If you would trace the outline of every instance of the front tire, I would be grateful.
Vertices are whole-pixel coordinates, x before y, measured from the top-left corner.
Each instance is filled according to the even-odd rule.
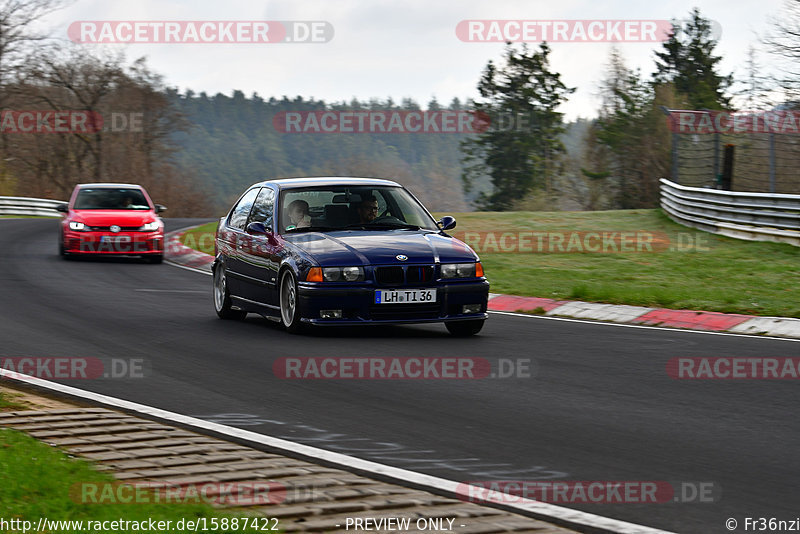
[[[159,264],[163,263],[163,254],[158,254],[156,255],[150,255],[146,256],[146,259],[148,263],[153,264]]]
[[[476,334],[481,331],[485,321],[485,319],[478,320],[474,320],[450,322],[445,323],[445,326],[452,335],[458,337],[468,337]]]
[[[72,259],[70,254],[66,251],[66,249],[64,245],[64,240],[63,236],[59,236],[59,253],[62,258],[66,260]]]
[[[289,333],[295,334],[301,332],[302,326],[299,315],[297,293],[297,285],[295,277],[291,271],[287,270],[282,274],[279,289],[279,297],[281,320],[284,326]]]
[[[230,295],[227,286],[227,279],[224,266],[219,264],[214,270],[213,279],[213,297],[215,310],[217,314],[221,319],[230,320],[241,320],[246,316],[246,312],[232,309]]]

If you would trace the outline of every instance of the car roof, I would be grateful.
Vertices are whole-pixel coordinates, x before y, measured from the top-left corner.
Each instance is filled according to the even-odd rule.
[[[144,189],[141,185],[136,184],[120,183],[85,183],[83,184],[77,184],[76,187],[79,188],[123,188]]]
[[[267,180],[253,185],[256,186],[261,186],[269,184],[274,184],[283,189],[288,189],[306,187],[338,185],[348,185],[402,187],[396,182],[389,180],[374,178],[352,177],[334,177],[314,177],[290,178]]]

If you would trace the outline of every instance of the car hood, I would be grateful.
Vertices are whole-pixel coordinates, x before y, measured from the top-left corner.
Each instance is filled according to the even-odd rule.
[[[155,217],[153,212],[149,210],[74,210],[74,214],[73,219],[78,220],[90,226],[109,226],[114,224],[125,227],[140,226],[147,222],[152,221]]]
[[[404,230],[390,230],[386,231],[345,231],[321,233],[309,233],[285,236],[286,239],[307,252],[322,266],[338,266],[367,264],[374,265],[397,264],[431,264],[437,261],[442,263],[475,261],[478,257],[466,244],[454,238],[436,233]],[[398,254],[408,257],[405,261],[398,260]]]

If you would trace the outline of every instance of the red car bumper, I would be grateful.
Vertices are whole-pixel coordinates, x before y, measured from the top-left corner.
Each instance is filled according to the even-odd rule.
[[[117,233],[105,232],[67,232],[64,236],[64,252],[71,254],[134,255],[163,255],[164,237],[162,232],[121,232]]]

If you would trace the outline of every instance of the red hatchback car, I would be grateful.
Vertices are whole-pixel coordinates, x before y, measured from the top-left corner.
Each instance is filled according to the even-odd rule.
[[[153,203],[142,186],[131,184],[105,183],[92,183],[76,185],[68,204],[60,204],[56,209],[65,214],[61,222],[59,236],[59,251],[64,258],[80,255],[136,255],[147,259],[152,263],[161,263],[163,259],[164,237],[164,224],[157,214],[167,209],[163,206]]]

